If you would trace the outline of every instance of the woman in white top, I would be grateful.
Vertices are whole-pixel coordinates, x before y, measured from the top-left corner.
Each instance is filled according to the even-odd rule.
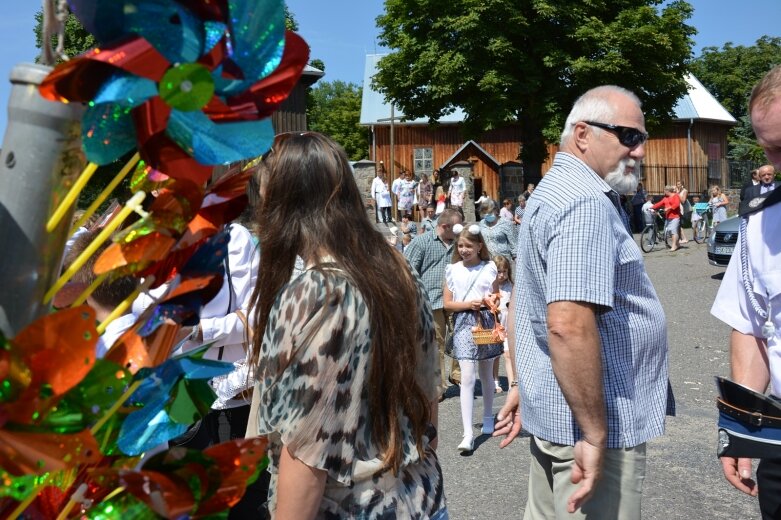
[[[453,313],[454,329],[452,337],[452,357],[458,360],[461,371],[460,397],[464,437],[457,449],[462,452],[473,451],[474,441],[472,420],[474,389],[478,369],[483,389],[483,424],[481,433],[491,435],[495,429],[492,409],[493,395],[491,389],[493,359],[501,355],[503,351],[503,344],[476,345],[471,332],[477,324],[478,315],[484,328],[493,328],[493,315],[485,308],[484,298],[498,292],[496,281],[497,267],[490,259],[488,249],[481,235],[479,226],[474,224],[465,228],[459,225],[454,226],[453,231],[459,233],[453,257],[453,263],[447,266],[445,272],[445,284],[443,293],[444,311]]]

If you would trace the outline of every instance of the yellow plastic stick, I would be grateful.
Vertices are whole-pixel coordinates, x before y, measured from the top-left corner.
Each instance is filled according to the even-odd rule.
[[[109,275],[111,273],[107,272],[98,276],[79,296],[72,304],[71,307],[76,307],[84,303],[88,298],[97,288]]]
[[[66,505],[57,517],[56,520],[66,520],[68,516],[73,509],[77,503],[84,501],[85,497],[84,495],[88,488],[87,483],[82,483],[71,496],[69,500]]]
[[[140,293],[147,290],[155,280],[155,276],[149,276],[124,300],[97,326],[97,332],[102,335],[109,324],[117,318],[123,315],[136,299]]]
[[[74,203],[84,187],[98,168],[97,164],[90,162],[76,180],[71,188],[55,210],[53,214],[46,225],[46,230],[51,233],[58,225],[68,210]]]
[[[73,226],[69,233],[71,235],[89,219],[106,199],[136,165],[140,159],[140,155],[137,151],[115,177],[85,211],[85,212]]]
[[[98,422],[94,424],[90,430],[90,432],[94,435],[98,432],[113,415],[131,396],[141,384],[143,380],[139,380],[132,383],[122,395],[101,418]]]
[[[95,239],[76,259],[60,277],[44,296],[44,303],[48,303],[61,288],[65,285],[96,251],[111,235],[131,213],[137,210],[141,210],[141,205],[146,195],[144,191],[139,191],[131,197],[120,212],[101,232]]]

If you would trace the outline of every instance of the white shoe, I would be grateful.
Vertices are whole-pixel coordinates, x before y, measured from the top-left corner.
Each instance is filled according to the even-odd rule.
[[[462,442],[458,445],[457,450],[462,453],[467,452],[472,452],[474,447],[474,439],[468,436],[464,436]]]
[[[495,418],[491,417],[489,418],[485,418],[483,419],[483,423],[481,431],[482,435],[483,434],[491,435],[494,431],[494,419]]]

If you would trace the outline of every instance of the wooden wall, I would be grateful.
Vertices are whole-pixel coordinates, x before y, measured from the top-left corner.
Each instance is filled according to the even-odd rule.
[[[458,125],[442,125],[435,127],[424,125],[394,125],[394,157],[396,174],[402,168],[413,172],[414,161],[413,156],[415,148],[433,148],[433,168],[439,168],[470,139],[463,136]],[[517,160],[520,140],[520,131],[512,126],[486,132],[478,138],[472,139],[477,143],[500,164]],[[450,162],[466,161],[473,162],[473,178],[482,180],[482,190],[487,191],[490,196],[498,198],[500,189],[497,165],[474,147],[469,146]],[[375,126],[374,132],[376,148],[376,157],[371,158],[377,163],[383,161],[388,172],[390,163],[390,126]]]
[[[675,122],[667,129],[653,134],[646,145],[645,170],[648,174],[646,189],[653,193],[661,193],[665,183],[680,178],[698,190],[703,186],[713,184],[714,168],[723,168],[720,164],[726,164],[727,134],[730,126],[724,124],[695,121],[691,129],[691,170],[689,166],[688,134],[689,122]],[[394,127],[395,170],[403,169],[413,170],[413,148],[433,148],[434,168],[438,168],[469,140],[462,135],[458,125],[442,125],[435,127],[399,124]],[[520,131],[515,125],[487,132],[474,140],[501,165],[517,159],[520,146]],[[472,147],[468,147],[452,161],[466,160],[474,163],[474,178],[482,179],[483,189],[492,197],[498,198],[500,185],[497,166]],[[377,162],[384,161],[387,170],[390,162],[389,126],[375,126],[376,157],[371,158]],[[558,148],[558,144],[549,144],[549,157],[542,167],[543,175],[550,167],[554,156]],[[688,181],[690,169],[693,180]]]
[[[295,131],[307,131],[306,110],[306,86],[299,82],[294,88],[288,97],[282,104],[279,109],[272,114],[272,123],[276,134]]]

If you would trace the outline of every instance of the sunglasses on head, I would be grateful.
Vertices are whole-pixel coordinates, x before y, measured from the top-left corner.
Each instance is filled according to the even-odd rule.
[[[637,146],[646,142],[649,136],[648,134],[635,128],[590,121],[583,121],[588,125],[604,129],[612,132],[617,136],[618,140],[621,144],[630,148],[634,148]]]
[[[310,135],[311,132],[292,131],[278,134],[275,136],[272,144],[268,151],[265,152],[261,157],[261,161],[265,160],[273,153],[275,148],[278,149],[282,142],[293,136],[301,136]]]

